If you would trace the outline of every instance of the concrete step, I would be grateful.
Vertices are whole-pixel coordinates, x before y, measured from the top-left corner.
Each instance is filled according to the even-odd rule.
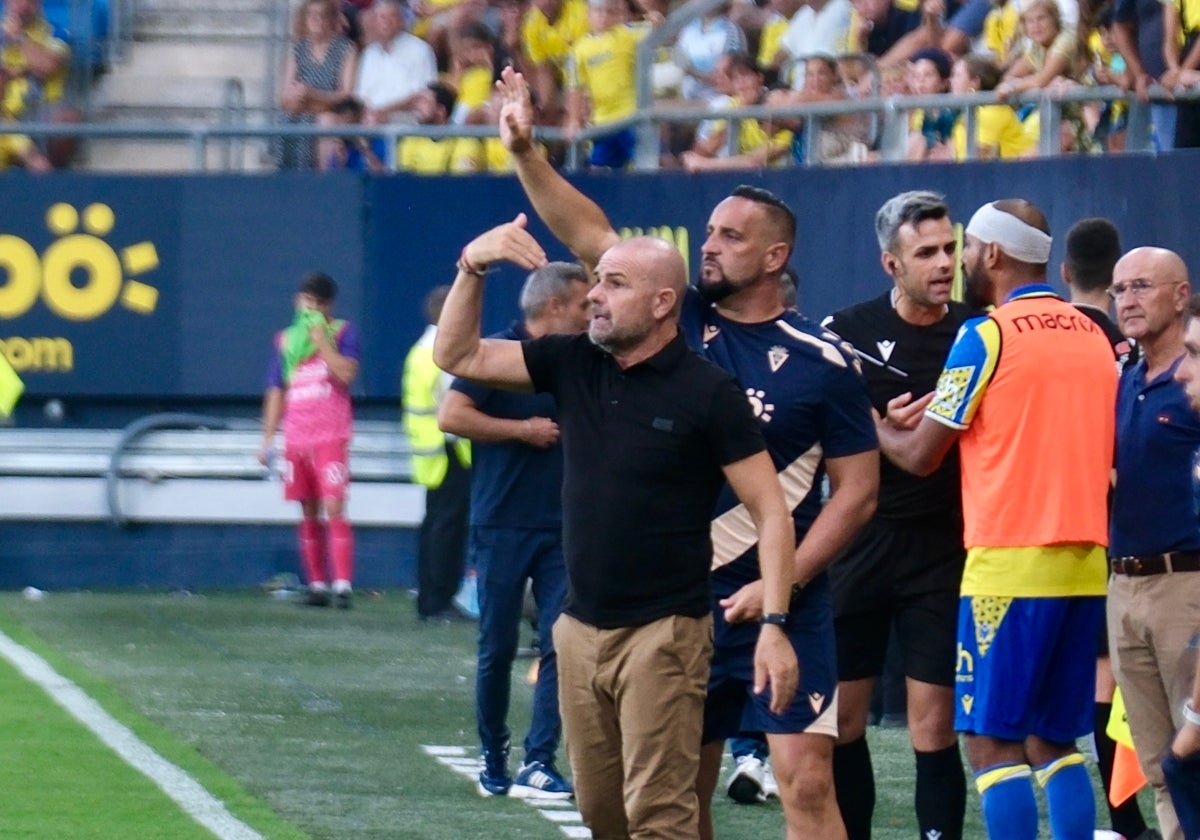
[[[265,44],[253,41],[209,43],[189,41],[162,40],[158,41],[135,42],[128,61],[114,69],[117,75],[129,75],[137,77],[176,77],[191,78],[236,77],[247,81],[266,78],[270,53]]]
[[[139,10],[134,19],[134,37],[140,40],[193,38],[198,39],[223,39],[228,40],[265,39],[273,35],[270,14],[260,11],[234,10],[222,12],[183,10]]]
[[[150,106],[177,109],[223,109],[228,100],[226,78],[161,75],[136,75],[119,71],[103,78],[93,91],[93,102],[96,109],[102,112],[110,108],[127,105]],[[269,107],[273,104],[267,97],[262,78],[241,80],[245,106],[256,109]]]
[[[235,13],[266,13],[290,8],[288,0],[137,0],[137,11],[172,12],[200,12],[216,14]]]
[[[184,140],[138,141],[126,139],[110,140],[92,139],[86,143],[79,168],[91,172],[134,173],[182,173],[195,171],[195,157],[189,141]],[[246,140],[239,143],[235,140],[230,146],[230,169],[239,172],[260,172],[272,169],[263,142]],[[207,171],[223,171],[226,158],[221,143],[213,142],[208,147],[206,157]]]

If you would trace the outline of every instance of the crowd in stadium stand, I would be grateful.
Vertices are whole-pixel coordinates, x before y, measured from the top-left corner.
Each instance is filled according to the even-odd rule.
[[[81,114],[63,101],[71,54],[65,34],[45,19],[40,0],[7,0],[0,14],[0,119],[7,124],[35,121],[78,122]],[[73,142],[62,139],[38,142],[15,127],[10,133],[0,134],[0,168],[21,167],[29,171],[40,173],[67,165],[73,153]]]
[[[661,166],[668,168],[702,169],[866,162],[880,158],[879,123],[861,116],[824,118],[807,151],[802,118],[740,119],[731,132],[718,112],[753,105],[784,105],[902,95],[994,91],[1001,101],[977,110],[975,154],[984,158],[1020,158],[1038,154],[1040,114],[1029,93],[1112,84],[1143,97],[1155,83],[1170,91],[1200,86],[1200,0],[732,0],[686,23],[673,42],[659,50],[652,77],[655,102],[695,108],[696,120],[662,125]],[[682,0],[307,0],[305,0],[298,5],[277,100],[282,124],[382,126],[391,123],[493,125],[492,84],[502,66],[513,65],[530,80],[543,125],[563,129],[568,142],[589,129],[584,161],[593,168],[625,168],[634,156],[634,134],[621,123],[637,110],[637,46]],[[40,0],[9,0],[4,5],[0,62],[4,121],[79,119],[60,103],[71,57],[67,37],[44,19]],[[288,137],[275,141],[272,152],[279,168],[385,170],[389,154],[383,139]],[[395,150],[399,168],[427,174],[509,171],[507,156],[494,139],[461,139],[405,144]],[[1094,153],[1123,149],[1126,104],[1097,102],[1063,106],[1060,151]],[[911,111],[909,140],[902,154],[910,160],[956,160],[969,153],[962,108]],[[1157,99],[1149,105],[1155,150],[1200,146],[1200,104]],[[0,166],[42,171],[64,163],[70,152],[14,133],[0,136]],[[565,143],[546,147],[555,162],[563,160]]]
[[[696,120],[662,127],[660,165],[690,171],[791,165],[800,162],[852,164],[880,159],[878,124],[862,115],[823,118],[811,138],[817,149],[807,150],[803,118],[739,119],[732,130],[719,113],[730,109],[888,96],[995,92],[1000,102],[977,109],[975,155],[984,158],[1022,158],[1038,154],[1040,113],[1026,94],[1109,84],[1142,94],[1155,82],[1173,90],[1200,83],[1200,50],[1193,45],[1200,28],[1200,0],[962,0],[764,0],[762,5],[734,0],[690,21],[660,53],[652,75],[655,102],[696,108]],[[561,128],[569,142],[590,128],[585,161],[593,168],[624,169],[634,157],[635,135],[621,122],[636,111],[636,54],[639,43],[671,9],[657,0],[357,0],[307,0],[300,7],[279,97],[287,122],[495,125],[491,86],[501,67],[514,64],[531,81],[543,125]],[[404,139],[396,149],[399,169],[429,174],[509,171],[510,163],[497,141],[484,138]],[[1097,153],[1123,149],[1126,108],[1123,103],[1064,104],[1058,148],[1064,153]],[[969,154],[963,109],[948,107],[911,111],[905,157],[911,161],[963,159]],[[382,170],[388,152],[381,140],[281,141],[277,160],[281,167]],[[1200,145],[1193,104],[1161,102],[1152,105],[1155,149]],[[547,152],[561,162],[565,144],[550,143]],[[612,134],[595,130],[614,123]]]

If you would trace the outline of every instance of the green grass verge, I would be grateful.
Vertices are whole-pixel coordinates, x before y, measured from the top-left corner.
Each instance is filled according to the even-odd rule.
[[[184,596],[148,593],[52,593],[38,603],[0,592],[0,629],[47,659],[169,760],[186,769],[242,819],[270,838],[404,838],[408,840],[561,840],[563,833],[522,801],[478,798],[471,783],[421,752],[421,744],[474,746],[474,625],[417,624],[410,601],[402,593],[359,599],[351,612],[308,609],[247,592]],[[23,833],[10,831],[10,811],[0,811],[1,837],[195,837],[172,828],[172,806],[152,811],[138,803],[140,780],[115,782],[133,770],[95,768],[60,780],[77,752],[102,750],[77,724],[59,721],[66,731],[50,738],[56,709],[5,669],[0,669],[0,696],[14,696],[12,722],[4,728],[5,742],[34,733],[16,762],[0,761],[0,789],[6,793],[58,786],[24,811]],[[912,809],[913,761],[906,730],[870,730],[877,779],[876,840],[911,840],[916,835]],[[719,794],[713,808],[719,838],[781,837],[782,819],[777,803],[740,807]],[[518,660],[510,720],[518,745],[527,725],[531,690],[523,677],[529,660]],[[64,797],[90,802],[74,810],[108,827],[90,835],[53,821]],[[967,837],[983,838],[974,791],[968,804]],[[146,810],[145,829],[117,830]]]

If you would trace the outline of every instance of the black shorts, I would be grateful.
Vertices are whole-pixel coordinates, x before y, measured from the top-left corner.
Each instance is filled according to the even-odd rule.
[[[833,592],[839,680],[850,681],[882,675],[890,631],[895,627],[906,677],[946,687],[954,685],[955,651],[960,588],[965,555],[958,521],[891,522],[874,519],[865,526],[845,554],[833,563],[829,572]]]

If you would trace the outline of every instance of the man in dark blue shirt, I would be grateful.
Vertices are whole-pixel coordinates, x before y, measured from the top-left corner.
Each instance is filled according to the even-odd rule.
[[[1173,377],[1184,355],[1185,309],[1190,291],[1186,267],[1179,255],[1162,248],[1137,248],[1123,256],[1114,269],[1111,291],[1121,332],[1138,342],[1143,358],[1122,374],[1117,403],[1116,481],[1112,501],[1109,551],[1112,569],[1108,597],[1108,627],[1113,670],[1125,701],[1127,717],[1142,770],[1154,788],[1160,829],[1167,840],[1183,838],[1159,763],[1183,717],[1183,704],[1190,696],[1196,656],[1193,640],[1200,618],[1200,521],[1194,489],[1195,460],[1200,443],[1200,420],[1190,408],[1184,389]]]
[[[547,336],[522,342],[478,338],[482,283],[489,263],[502,259],[530,269],[544,263],[546,255],[525,229],[526,217],[522,215],[467,244],[440,321],[434,352],[436,364],[455,375],[514,389],[534,388],[555,396],[564,445],[563,541],[569,584],[562,615],[554,628],[563,721],[580,812],[595,838],[690,837],[698,835],[697,769],[712,629],[708,574],[713,552],[709,518],[726,481],[734,490],[761,546],[762,578],[757,591],[767,623],[757,638],[753,664],[755,689],[777,714],[792,705],[799,669],[786,632],[794,540],[783,491],[748,402],[733,378],[688,349],[678,326],[687,281],[683,258],[671,245],[645,236],[611,244],[596,264],[588,336]]]
[[[472,440],[472,465],[469,549],[477,574],[480,616],[476,695],[477,722],[485,766],[479,778],[479,790],[484,796],[512,794],[520,797],[566,799],[574,793],[554,764],[560,738],[557,663],[550,632],[561,611],[567,583],[561,544],[562,516],[560,500],[563,468],[555,403],[549,394],[518,394],[458,378],[440,405],[438,417],[440,430]],[[578,264],[555,262],[538,269],[528,276],[519,299],[523,320],[492,337],[520,341],[551,334],[579,334],[587,328],[589,278]],[[524,743],[525,759],[514,782],[507,765],[511,734],[506,721],[511,692],[511,677],[527,583],[531,583],[538,614],[539,659],[530,728]]]

